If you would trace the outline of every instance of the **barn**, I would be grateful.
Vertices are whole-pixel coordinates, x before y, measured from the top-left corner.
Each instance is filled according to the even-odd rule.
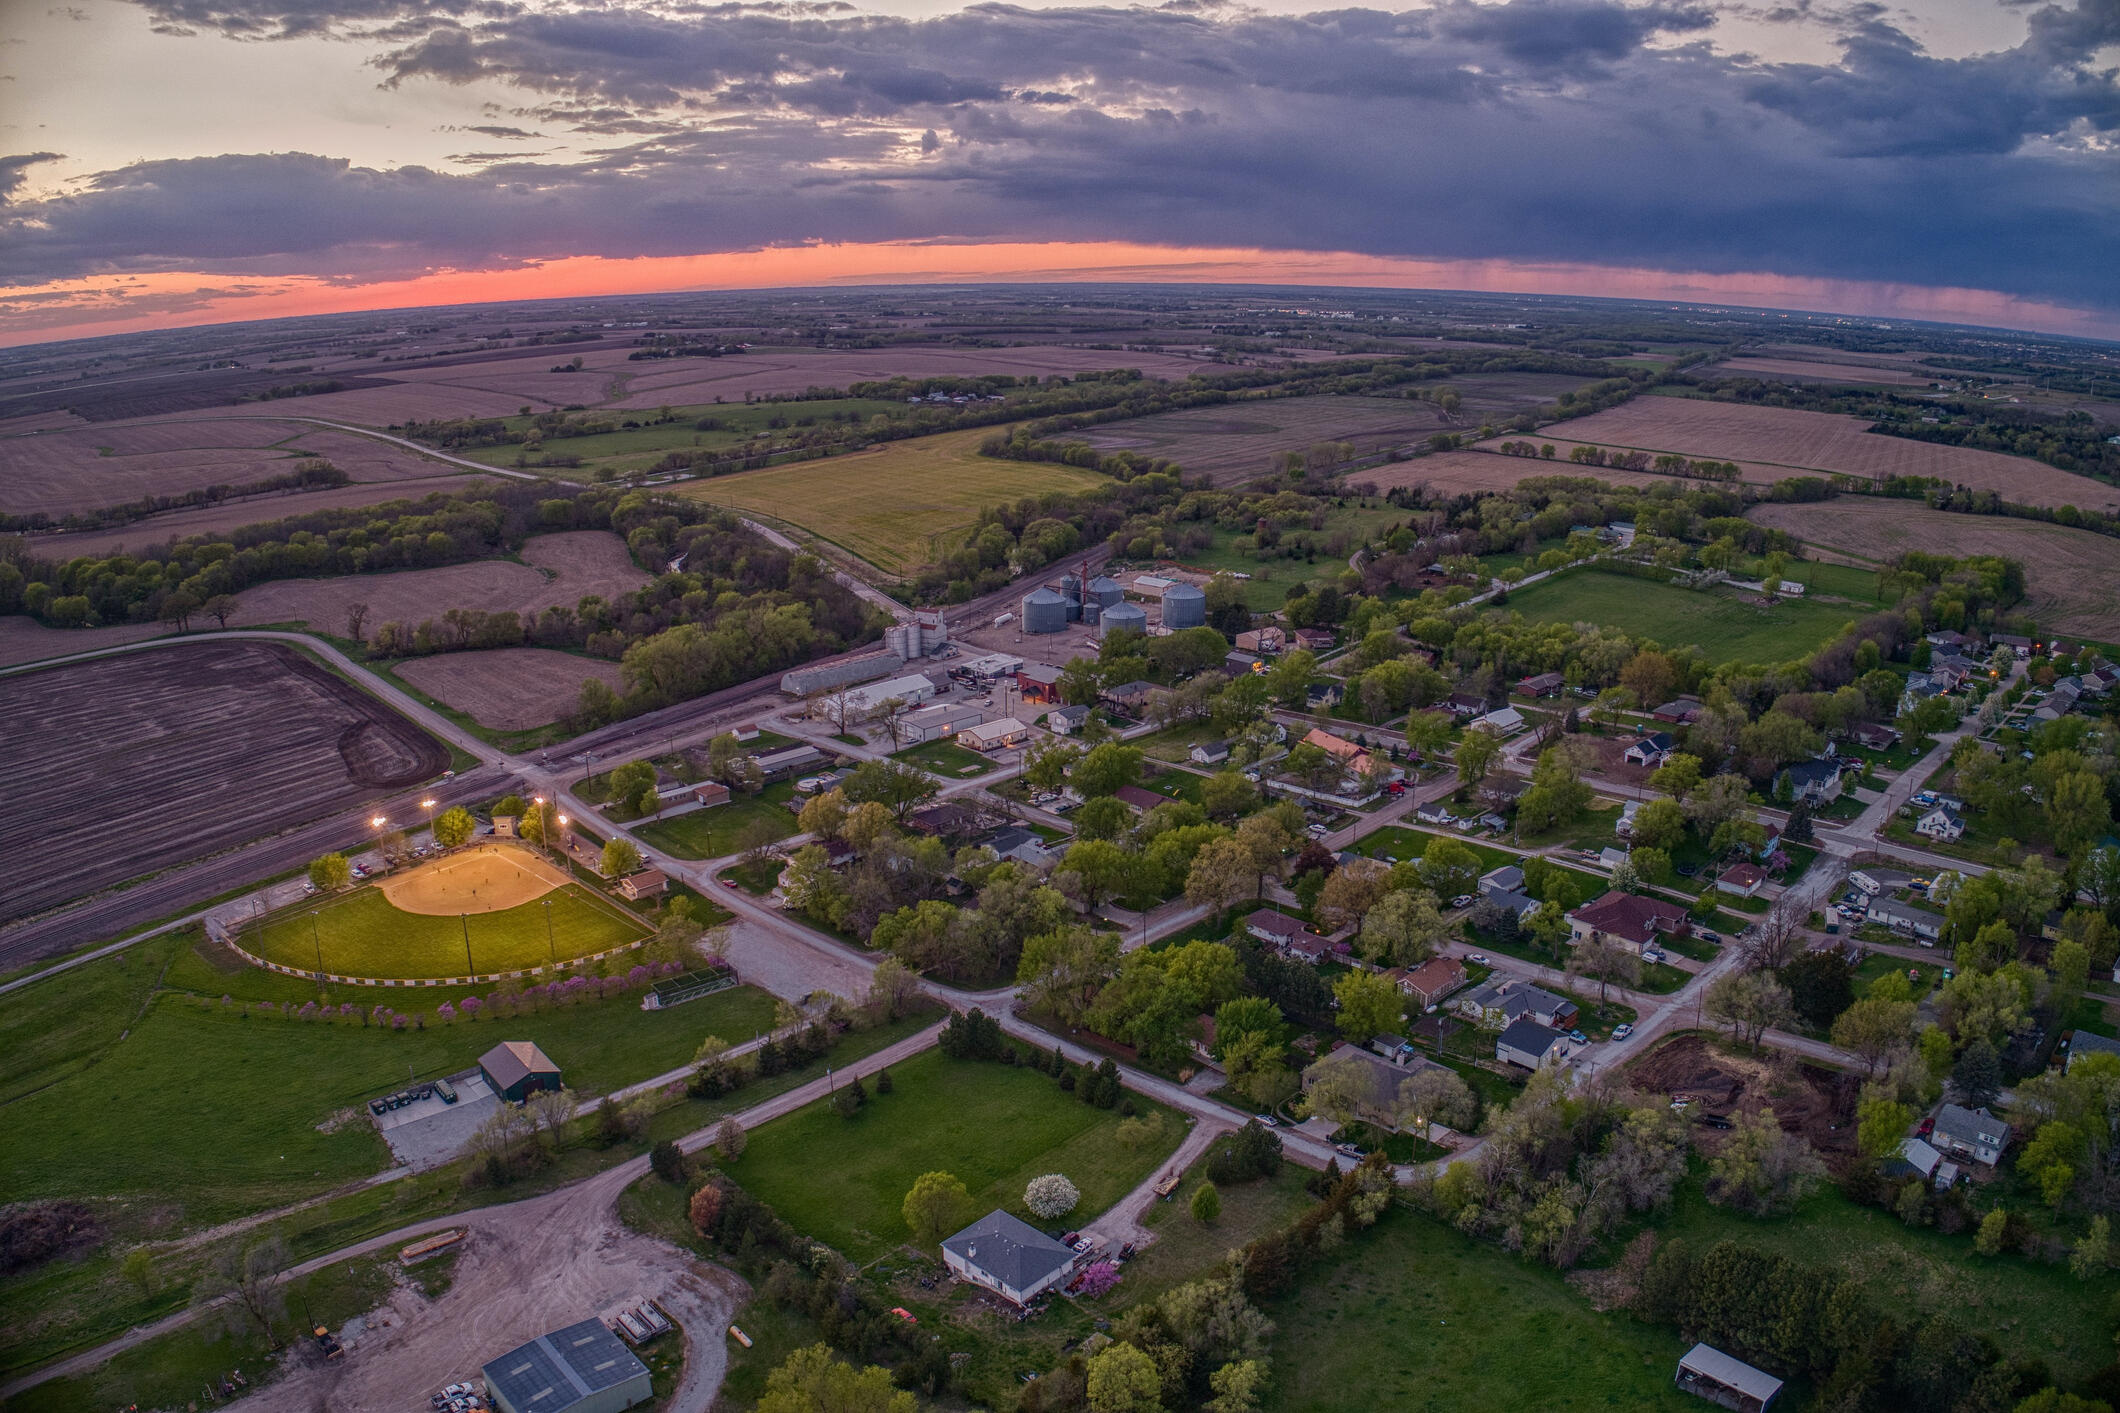
[[[532,1041],[506,1041],[498,1044],[480,1058],[479,1067],[494,1094],[508,1101],[521,1102],[534,1092],[561,1089],[561,1069]]]

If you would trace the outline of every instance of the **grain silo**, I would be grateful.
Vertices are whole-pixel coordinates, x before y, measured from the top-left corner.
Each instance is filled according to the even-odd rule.
[[[1088,598],[1101,607],[1109,608],[1123,601],[1124,593],[1122,586],[1114,580],[1105,576],[1097,576],[1088,582]]]
[[[1147,613],[1136,604],[1122,602],[1102,611],[1100,621],[1100,630],[1104,635],[1123,630],[1132,630],[1146,634],[1148,625]]]
[[[1206,621],[1205,595],[1202,590],[1191,584],[1179,583],[1173,585],[1165,594],[1162,601],[1162,623],[1165,628],[1175,630],[1203,626]]]
[[[1058,633],[1064,631],[1068,622],[1068,600],[1054,589],[1041,587],[1024,596],[1021,605],[1023,631],[1034,634]]]

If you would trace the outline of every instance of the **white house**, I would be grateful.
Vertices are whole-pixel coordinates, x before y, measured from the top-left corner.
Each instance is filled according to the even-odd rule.
[[[1569,1054],[1567,1036],[1527,1017],[1513,1022],[1498,1036],[1496,1043],[1496,1060],[1535,1070],[1560,1061]]]
[[[1075,1254],[1070,1248],[998,1208],[986,1217],[946,1239],[941,1245],[946,1266],[956,1275],[999,1294],[1019,1306],[1066,1280],[1074,1266]]]
[[[1938,1112],[1933,1127],[1931,1142],[1940,1152],[1970,1158],[1990,1167],[1996,1163],[2009,1142],[2009,1125],[1984,1108],[1972,1109],[1946,1103]]]
[[[1915,831],[1927,838],[1947,842],[1955,842],[1961,838],[1966,827],[1963,818],[1947,806],[1939,804],[1921,816],[1915,823]]]
[[[993,722],[962,727],[957,733],[956,740],[967,748],[983,751],[990,751],[1017,745],[1029,737],[1031,727],[1010,716]]]
[[[1479,717],[1471,723],[1472,727],[1483,729],[1500,736],[1511,736],[1524,730],[1529,723],[1515,707],[1505,706]]]

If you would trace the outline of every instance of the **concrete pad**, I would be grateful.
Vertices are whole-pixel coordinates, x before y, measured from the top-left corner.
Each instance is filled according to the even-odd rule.
[[[476,1131],[502,1102],[486,1083],[481,1073],[475,1070],[449,1080],[460,1098],[453,1106],[434,1096],[375,1117],[375,1121],[397,1160],[417,1171],[443,1165],[460,1154]]]

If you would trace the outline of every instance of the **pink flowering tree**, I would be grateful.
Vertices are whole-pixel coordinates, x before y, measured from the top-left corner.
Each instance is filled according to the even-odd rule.
[[[1102,1297],[1118,1285],[1121,1278],[1118,1266],[1110,1261],[1099,1261],[1093,1263],[1085,1269],[1080,1279],[1080,1293],[1087,1298]]]
[[[456,1018],[457,1012],[455,1007],[448,1001],[444,1001],[437,1009],[436,1013],[439,1020],[445,1024],[452,1023]]]
[[[467,995],[459,1004],[458,1010],[468,1019],[476,1019],[482,1007],[481,999],[475,995]]]

